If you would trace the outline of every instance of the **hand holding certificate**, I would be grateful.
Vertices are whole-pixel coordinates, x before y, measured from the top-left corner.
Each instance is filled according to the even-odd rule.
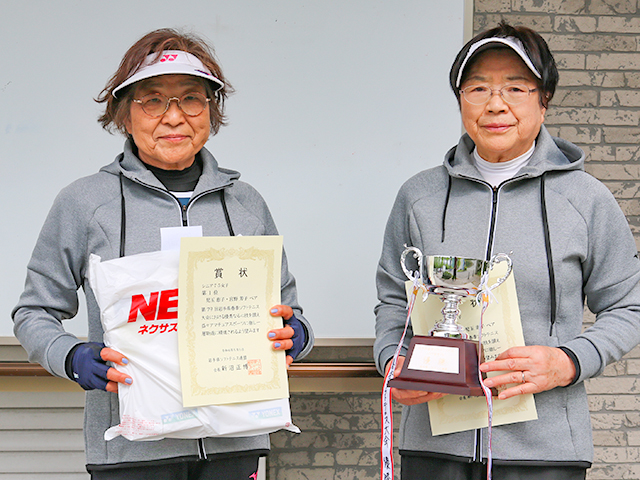
[[[275,399],[289,397],[284,351],[274,351],[267,337],[267,331],[282,327],[281,319],[269,316],[269,308],[280,303],[280,277],[282,254],[282,236],[257,236],[253,237],[216,237],[184,238],[181,242],[179,292],[179,339],[183,402],[185,406],[211,405]]]

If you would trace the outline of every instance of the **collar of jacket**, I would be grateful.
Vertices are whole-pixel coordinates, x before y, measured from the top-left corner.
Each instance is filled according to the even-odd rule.
[[[557,171],[584,170],[584,163],[585,155],[582,150],[570,142],[550,135],[546,128],[543,124],[536,140],[536,147],[528,164],[518,173],[518,177],[532,178],[539,177],[546,172]],[[475,166],[472,153],[475,145],[468,135],[464,134],[460,139],[458,145],[449,150],[445,157],[444,165],[451,177],[471,178],[484,181],[480,173]]]
[[[167,190],[162,184],[133,152],[133,142],[128,138],[125,142],[123,152],[117,156],[113,162],[100,170],[116,175],[121,175],[135,182],[145,184],[155,188]],[[205,147],[197,154],[200,155],[203,163],[203,169],[202,174],[193,194],[194,197],[204,192],[212,190],[216,190],[230,186],[240,178],[240,173],[236,171],[222,168],[219,167],[217,161],[213,156]]]

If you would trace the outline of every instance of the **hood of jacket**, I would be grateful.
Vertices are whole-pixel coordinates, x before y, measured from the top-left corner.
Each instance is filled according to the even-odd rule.
[[[117,176],[122,175],[130,180],[164,190],[167,190],[162,184],[137,156],[134,152],[134,145],[131,139],[126,139],[124,146],[123,153],[119,154],[112,163],[101,168],[100,171],[112,174]],[[228,169],[220,168],[216,160],[213,156],[206,148],[202,148],[198,154],[202,160],[203,168],[202,174],[198,183],[194,191],[194,196],[206,191],[219,189],[230,186],[240,178],[240,173],[236,171]]]
[[[536,178],[547,172],[559,171],[584,170],[584,162],[585,154],[580,148],[565,140],[550,135],[546,128],[543,124],[536,140],[535,150],[528,164],[517,173],[518,178]],[[472,153],[476,143],[465,133],[460,139],[459,144],[448,151],[445,157],[444,165],[449,175],[453,177],[478,179],[484,181],[476,167]]]

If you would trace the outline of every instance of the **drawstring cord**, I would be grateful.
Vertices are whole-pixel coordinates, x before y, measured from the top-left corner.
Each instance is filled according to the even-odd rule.
[[[451,192],[452,184],[452,178],[449,176],[447,176],[448,181],[447,192],[444,206],[442,222],[442,228],[441,243],[443,243],[445,239],[445,229],[447,210]]]
[[[547,210],[546,206],[545,185],[546,172],[541,176],[540,185],[541,207],[542,211],[543,227],[548,270],[549,274],[550,292],[550,316],[551,322],[549,334],[551,336],[553,332],[553,328],[556,321],[557,309],[556,288],[555,275],[552,254]]]
[[[123,185],[123,176],[120,171],[119,178],[120,183],[121,203],[121,215],[120,238],[120,246],[119,257],[121,258],[125,256],[126,227],[125,202],[124,192]]]
[[[225,189],[221,189],[221,200],[225,218],[229,232],[230,236],[235,236],[235,235],[231,222],[229,214],[226,203],[225,194]]]

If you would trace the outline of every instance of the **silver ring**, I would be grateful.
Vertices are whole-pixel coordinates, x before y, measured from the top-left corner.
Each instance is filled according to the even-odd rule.
[[[520,382],[524,384],[525,382],[526,384],[525,375],[524,371],[521,372],[522,376],[522,382]]]

